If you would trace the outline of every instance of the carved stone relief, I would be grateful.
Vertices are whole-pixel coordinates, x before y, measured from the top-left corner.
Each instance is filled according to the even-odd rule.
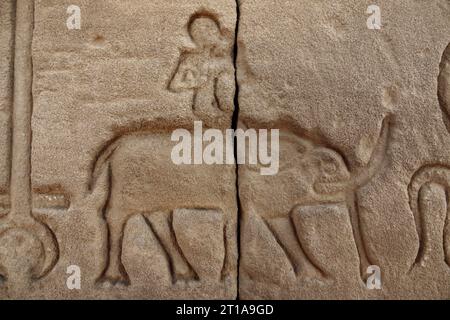
[[[432,5],[410,0],[383,3],[382,29],[372,30],[364,24],[367,4],[353,0],[343,0],[333,4],[298,1],[284,2],[252,0],[240,1],[228,0],[78,1],[83,20],[79,28],[68,28],[66,4],[48,0],[5,0],[0,3],[0,299],[284,299],[378,299],[450,299],[450,220],[449,201],[450,179],[450,5],[447,0],[437,0]],[[198,156],[197,146],[218,141],[196,136],[195,123],[226,137],[231,129],[279,130],[279,138],[267,151],[280,157],[278,172],[263,176],[260,152],[255,163],[176,164],[171,157],[175,143],[173,133],[180,128],[194,141],[188,149],[189,158]],[[420,14],[420,26],[411,27],[411,14]],[[375,288],[371,284],[374,270],[382,273]],[[232,160],[239,161],[239,147],[232,148]],[[80,288],[74,288],[69,281],[79,275]]]

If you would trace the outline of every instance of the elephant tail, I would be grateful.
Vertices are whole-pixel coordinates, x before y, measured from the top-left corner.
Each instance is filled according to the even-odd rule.
[[[120,145],[120,137],[115,139],[114,139],[107,144],[101,151],[95,161],[90,181],[88,186],[89,192],[93,192],[97,185],[100,179],[103,175],[106,170],[109,170],[109,161],[114,152]]]
[[[437,222],[428,220],[435,218],[432,216],[428,216],[426,213],[426,209],[421,206],[420,199],[420,194],[423,186],[430,183],[434,183],[443,187],[448,195],[450,188],[450,168],[442,165],[437,166],[425,166],[415,173],[408,187],[409,201],[411,210],[413,214],[417,233],[419,240],[419,247],[414,264],[420,263],[425,258],[427,243],[430,239],[428,239],[425,233],[427,226],[425,225],[435,223]]]

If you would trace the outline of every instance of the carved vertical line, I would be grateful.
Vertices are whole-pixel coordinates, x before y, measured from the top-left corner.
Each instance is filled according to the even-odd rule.
[[[12,128],[12,150],[11,173],[11,214],[20,216],[29,214],[31,211],[31,144],[32,134],[31,130],[32,100],[32,79],[33,75],[32,64],[32,41],[34,25],[34,1],[26,0],[17,0],[16,7],[15,57],[14,58],[14,90],[13,97]]]
[[[361,280],[365,280],[365,269],[370,265],[372,265],[371,259],[369,257],[363,232],[362,231],[359,208],[356,191],[350,191],[347,195],[348,208],[350,216],[350,220],[352,229],[353,237],[358,253],[359,262],[360,266],[360,274]]]
[[[13,106],[14,100],[13,96],[14,88],[14,74],[15,44],[15,39],[16,31],[15,33],[16,17],[16,0],[10,0],[10,20],[11,24],[10,35],[10,50],[9,52],[11,61],[10,64],[11,65],[9,73],[9,78],[10,84],[8,88],[10,97],[9,104],[9,117],[7,125],[8,125],[8,133],[7,141],[8,139],[7,161],[6,165],[9,170],[8,174],[7,181],[9,181],[9,186],[6,187],[10,190],[11,188],[11,179],[12,157],[12,134],[13,126],[12,128],[13,116]]]

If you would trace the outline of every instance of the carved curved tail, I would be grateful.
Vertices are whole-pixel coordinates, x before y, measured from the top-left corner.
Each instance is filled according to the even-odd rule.
[[[424,249],[429,247],[429,241],[432,241],[426,235],[424,231],[427,223],[432,224],[436,224],[437,221],[429,221],[431,217],[435,219],[435,215],[430,216],[424,213],[427,208],[421,205],[421,199],[420,194],[422,189],[425,185],[433,183],[439,185],[445,189],[446,197],[446,202],[448,202],[448,193],[450,189],[450,167],[442,166],[425,166],[415,173],[408,187],[409,198],[411,211],[413,212],[416,229],[419,240],[419,247],[415,261],[413,265],[423,262],[428,251]],[[447,257],[447,264],[450,264],[450,257]]]
[[[99,178],[107,167],[108,166],[108,162],[110,158],[113,154],[115,150],[119,147],[120,143],[120,137],[115,139],[114,139],[103,148],[96,159],[94,165],[90,181],[88,186],[89,192],[93,192],[97,184]]]

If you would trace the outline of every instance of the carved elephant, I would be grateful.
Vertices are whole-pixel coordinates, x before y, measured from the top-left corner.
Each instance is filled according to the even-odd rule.
[[[330,275],[338,269],[329,265],[341,260],[344,268],[350,268],[358,274],[369,263],[360,228],[356,191],[369,182],[374,175],[381,170],[385,162],[390,128],[390,116],[386,116],[382,123],[380,135],[367,164],[363,167],[350,169],[346,160],[339,151],[331,146],[323,139],[304,132],[298,135],[295,130],[285,130],[280,132],[280,169],[278,174],[273,176],[260,176],[258,166],[242,166],[240,170],[240,197],[244,213],[242,237],[245,246],[250,240],[245,237],[245,223],[252,224],[256,216],[260,217],[283,250],[296,275],[305,266],[305,262],[299,260],[307,260],[307,264],[316,270],[315,274]],[[293,245],[300,247],[303,256],[299,258],[298,250]],[[284,220],[288,220],[290,225],[285,224]]]
[[[213,212],[223,218],[225,234],[219,237],[225,244],[225,255],[222,269],[225,275],[229,270],[229,256],[234,250],[234,242],[231,235],[236,223],[229,215],[230,204],[235,204],[234,167],[207,165],[175,165],[171,159],[171,150],[173,146],[170,133],[164,132],[149,132],[144,130],[132,132],[122,135],[108,143],[96,159],[90,185],[90,194],[101,191],[105,196],[103,200],[103,211],[108,231],[108,251],[105,257],[106,263],[104,271],[99,280],[115,283],[121,282],[127,284],[131,282],[121,260],[124,226],[130,217],[137,214],[143,215],[168,255],[171,264],[174,281],[196,279],[195,274],[182,251],[183,246],[177,240],[172,221],[174,211],[181,209],[199,212]]]

